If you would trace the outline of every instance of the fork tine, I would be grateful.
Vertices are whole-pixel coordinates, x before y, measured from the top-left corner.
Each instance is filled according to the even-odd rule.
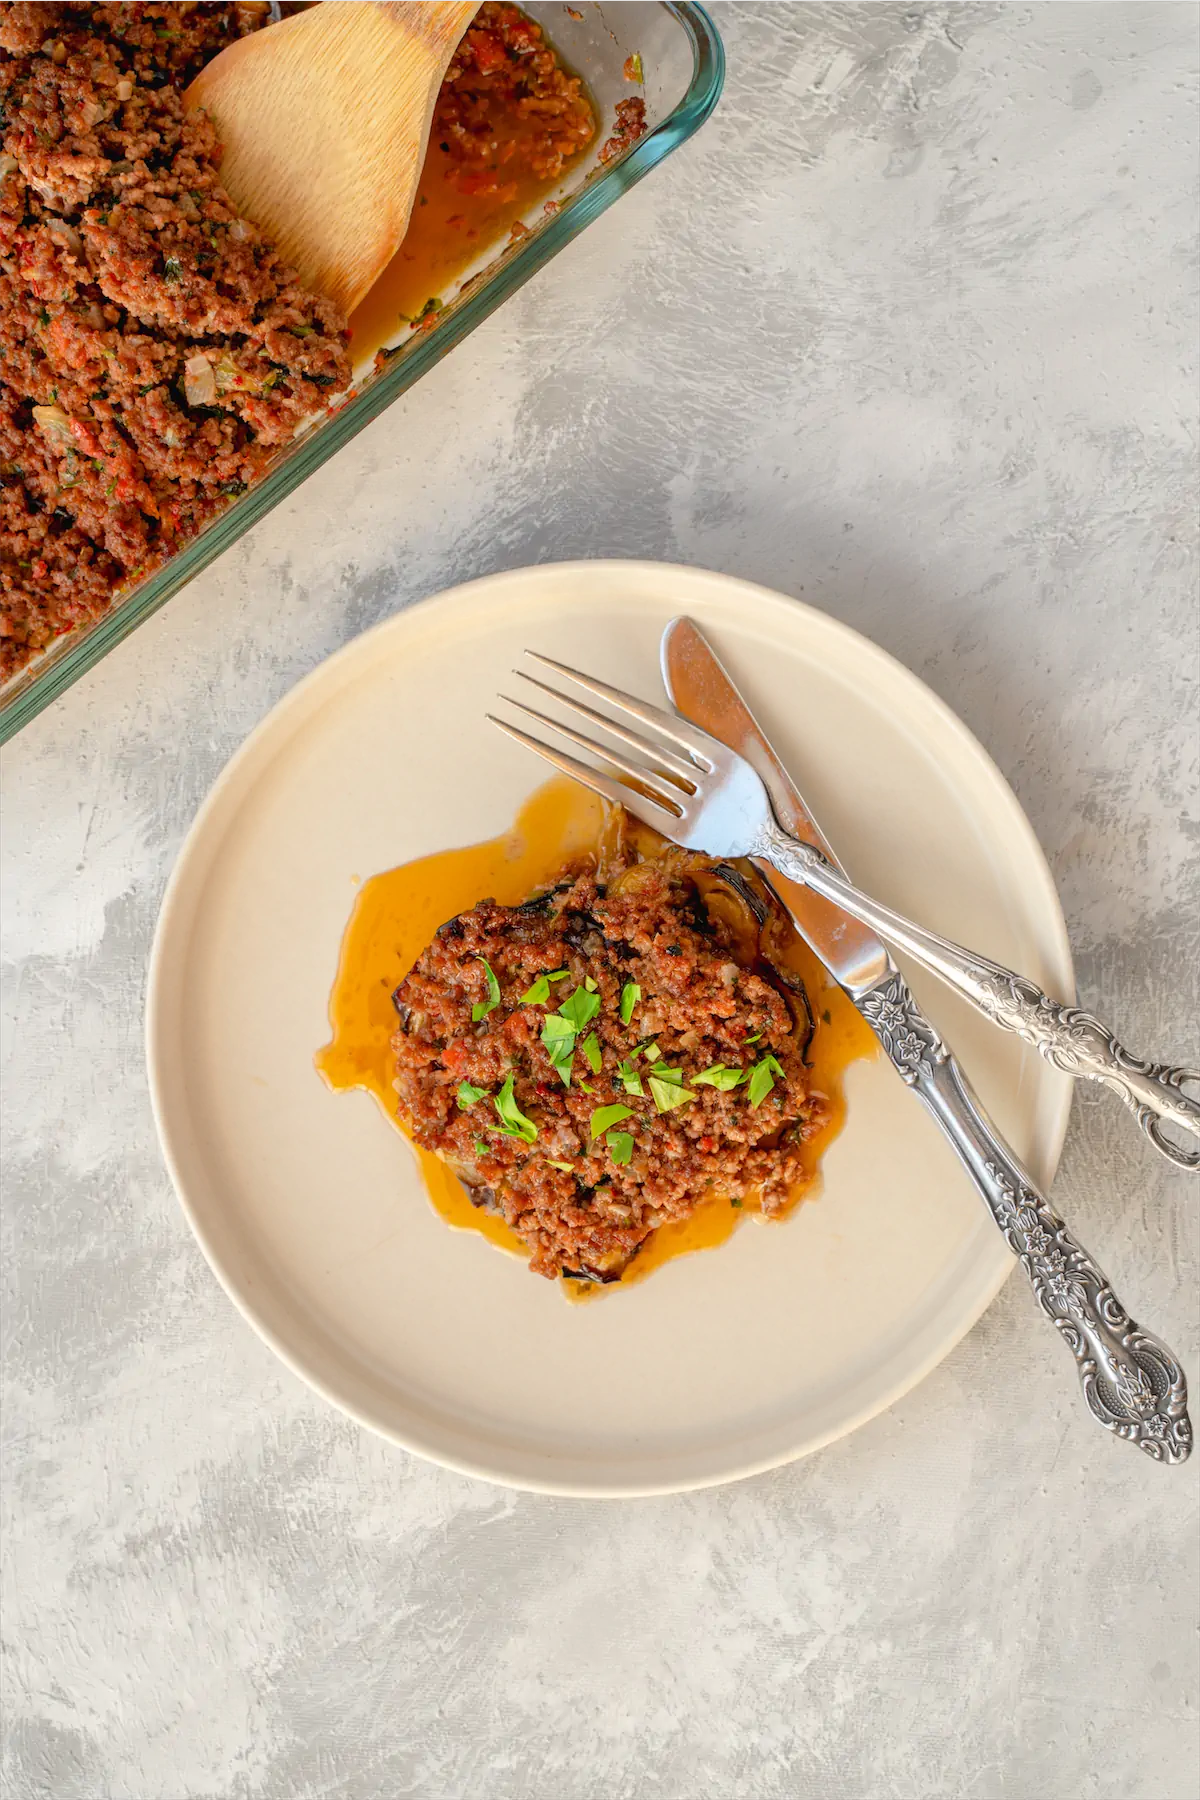
[[[587,691],[608,702],[662,735],[684,752],[697,766],[706,771],[715,767],[710,751],[724,748],[705,732],[680,718],[648,703],[639,701],[621,690],[535,651],[527,650],[524,654],[564,675]]]
[[[586,718],[630,747],[660,765],[656,771],[686,784],[689,791],[695,791],[698,770],[696,765],[653,743],[647,738],[584,703],[565,694],[521,670],[513,670],[514,674],[554,699],[563,706]],[[565,730],[556,724],[555,729]]]
[[[506,695],[500,695],[504,702],[543,724],[579,747],[613,766],[633,781],[655,802],[665,807],[672,805],[672,800],[655,786],[654,777],[657,773],[595,742],[568,725],[559,722],[549,716]],[[683,791],[672,786],[672,795]]]
[[[577,780],[613,803],[633,811],[670,836],[672,826],[677,824],[679,815],[640,791],[634,791],[566,753],[555,750],[524,731],[491,714],[486,718],[508,736],[537,754],[567,775]],[[656,816],[647,818],[648,813]]]

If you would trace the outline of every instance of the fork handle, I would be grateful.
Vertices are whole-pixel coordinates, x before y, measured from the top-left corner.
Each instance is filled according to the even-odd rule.
[[[990,1124],[959,1065],[918,1006],[902,977],[893,970],[881,983],[856,998],[856,1005],[872,1026],[897,1071],[928,1108],[948,1138],[1028,1278],[1039,1305],[1072,1350],[1087,1406],[1101,1426],[1163,1463],[1183,1463],[1190,1453],[1192,1438],[1184,1373],[1170,1349],[1131,1320],[1101,1271]]]
[[[1033,1045],[1050,1063],[1068,1073],[1100,1082],[1118,1093],[1134,1113],[1140,1127],[1164,1156],[1183,1169],[1200,1170],[1200,1103],[1183,1091],[1183,1082],[1200,1082],[1200,1071],[1144,1061],[1132,1055],[1095,1015],[1056,1002],[1023,976],[923,928],[856,889],[816,851],[774,826],[769,830],[762,854],[767,862],[843,908],[935,974],[976,1006],[990,1021]],[[1183,1149],[1165,1136],[1162,1125],[1169,1124],[1197,1141],[1195,1150]]]

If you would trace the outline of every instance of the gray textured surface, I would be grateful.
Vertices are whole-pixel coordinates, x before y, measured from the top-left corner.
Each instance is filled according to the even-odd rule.
[[[703,135],[597,225],[421,385],[19,739],[5,754],[5,1796],[60,1800],[529,1800],[822,1796],[820,1800],[1194,1800],[1196,1730],[1195,1468],[1165,1472],[1106,1438],[1082,1417],[1069,1363],[1014,1282],[955,1354],[890,1414],[803,1464],[721,1492],[614,1506],[508,1495],[413,1462],[341,1420],[284,1371],[219,1293],[175,1206],[154,1142],[139,1041],[145,961],[163,882],[192,813],[230,751],[293,681],[363,626],[458,578],[549,557],[630,554],[705,563],[796,593],[864,630],[932,682],[992,751],[1028,810],[1059,880],[1084,996],[1147,1051],[1197,1056],[1197,861],[1185,818],[1197,799],[1195,531],[1195,9],[1146,6],[717,7],[732,65],[725,104]],[[1196,1190],[1146,1149],[1114,1101],[1080,1095],[1055,1195],[1140,1314],[1182,1352],[1196,1387]]]

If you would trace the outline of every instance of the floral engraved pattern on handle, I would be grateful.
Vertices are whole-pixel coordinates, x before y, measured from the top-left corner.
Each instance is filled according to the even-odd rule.
[[[897,972],[859,999],[858,1008],[880,1038],[891,1061],[908,1085],[914,1085],[920,1078],[932,1074],[935,1063],[945,1059],[946,1051],[938,1036],[921,1013],[902,977]]]
[[[1155,1461],[1183,1462],[1191,1450],[1191,1429],[1186,1413],[1186,1386],[1182,1370],[1165,1346],[1130,1320],[1101,1272],[1048,1203],[990,1161],[984,1168],[991,1186],[993,1212],[1009,1246],[1021,1261],[1041,1307],[1070,1345],[1077,1362],[1086,1401],[1099,1422],[1118,1436],[1131,1440]]]
[[[1039,1050],[1053,1066],[1068,1074],[1100,1081],[1123,1100],[1157,1148],[1179,1167],[1200,1168],[1200,1151],[1191,1151],[1164,1138],[1159,1111],[1131,1086],[1128,1076],[1145,1077],[1180,1096],[1181,1102],[1196,1112],[1193,1097],[1186,1092],[1184,1083],[1200,1083],[1200,1072],[1140,1059],[1127,1050],[1094,1014],[1056,1002],[1025,977],[990,965],[973,970],[976,999],[985,1015]]]

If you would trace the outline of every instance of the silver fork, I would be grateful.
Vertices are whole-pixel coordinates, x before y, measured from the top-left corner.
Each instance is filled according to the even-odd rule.
[[[508,703],[609,764],[626,779],[621,782],[497,719],[493,723],[596,791],[628,807],[680,845],[714,854],[747,856],[766,863],[837,904],[943,980],[995,1024],[1033,1044],[1051,1063],[1068,1073],[1104,1083],[1122,1096],[1157,1149],[1177,1166],[1200,1170],[1200,1103],[1183,1090],[1184,1082],[1200,1082],[1200,1071],[1143,1061],[1130,1054],[1097,1018],[1053,1000],[1023,976],[929,931],[855,888],[812,847],[797,841],[778,825],[763,780],[744,758],[693,724],[546,657],[525,652],[658,734],[658,743],[520,671],[513,672],[614,737],[641,760],[600,745],[571,728],[513,699]],[[1164,1123],[1184,1132],[1198,1145],[1190,1150],[1173,1143],[1163,1133]]]
[[[980,1005],[975,987],[962,973],[964,966],[1020,983],[1023,979],[928,932],[857,891],[816,852],[780,829],[760,775],[742,757],[693,724],[536,652],[525,653],[637,723],[639,730],[520,670],[514,673],[617,741],[617,750],[520,701],[503,696],[507,704],[608,765],[598,769],[491,714],[487,717],[507,735],[614,803],[622,805],[681,846],[723,857],[744,856],[806,884],[869,925]],[[1018,1179],[1000,1181],[988,1159],[988,1141],[968,1168],[1005,1239],[1016,1251],[1042,1308],[1072,1348],[1088,1407],[1104,1427],[1136,1443],[1156,1460],[1183,1462],[1191,1450],[1183,1370],[1168,1348],[1129,1319],[1104,1276],[1024,1170],[993,1135],[995,1155]],[[1200,1108],[1178,1088],[1191,1072],[1155,1068],[1144,1104],[1200,1136]],[[1048,1009],[1057,1005],[1027,983]]]

